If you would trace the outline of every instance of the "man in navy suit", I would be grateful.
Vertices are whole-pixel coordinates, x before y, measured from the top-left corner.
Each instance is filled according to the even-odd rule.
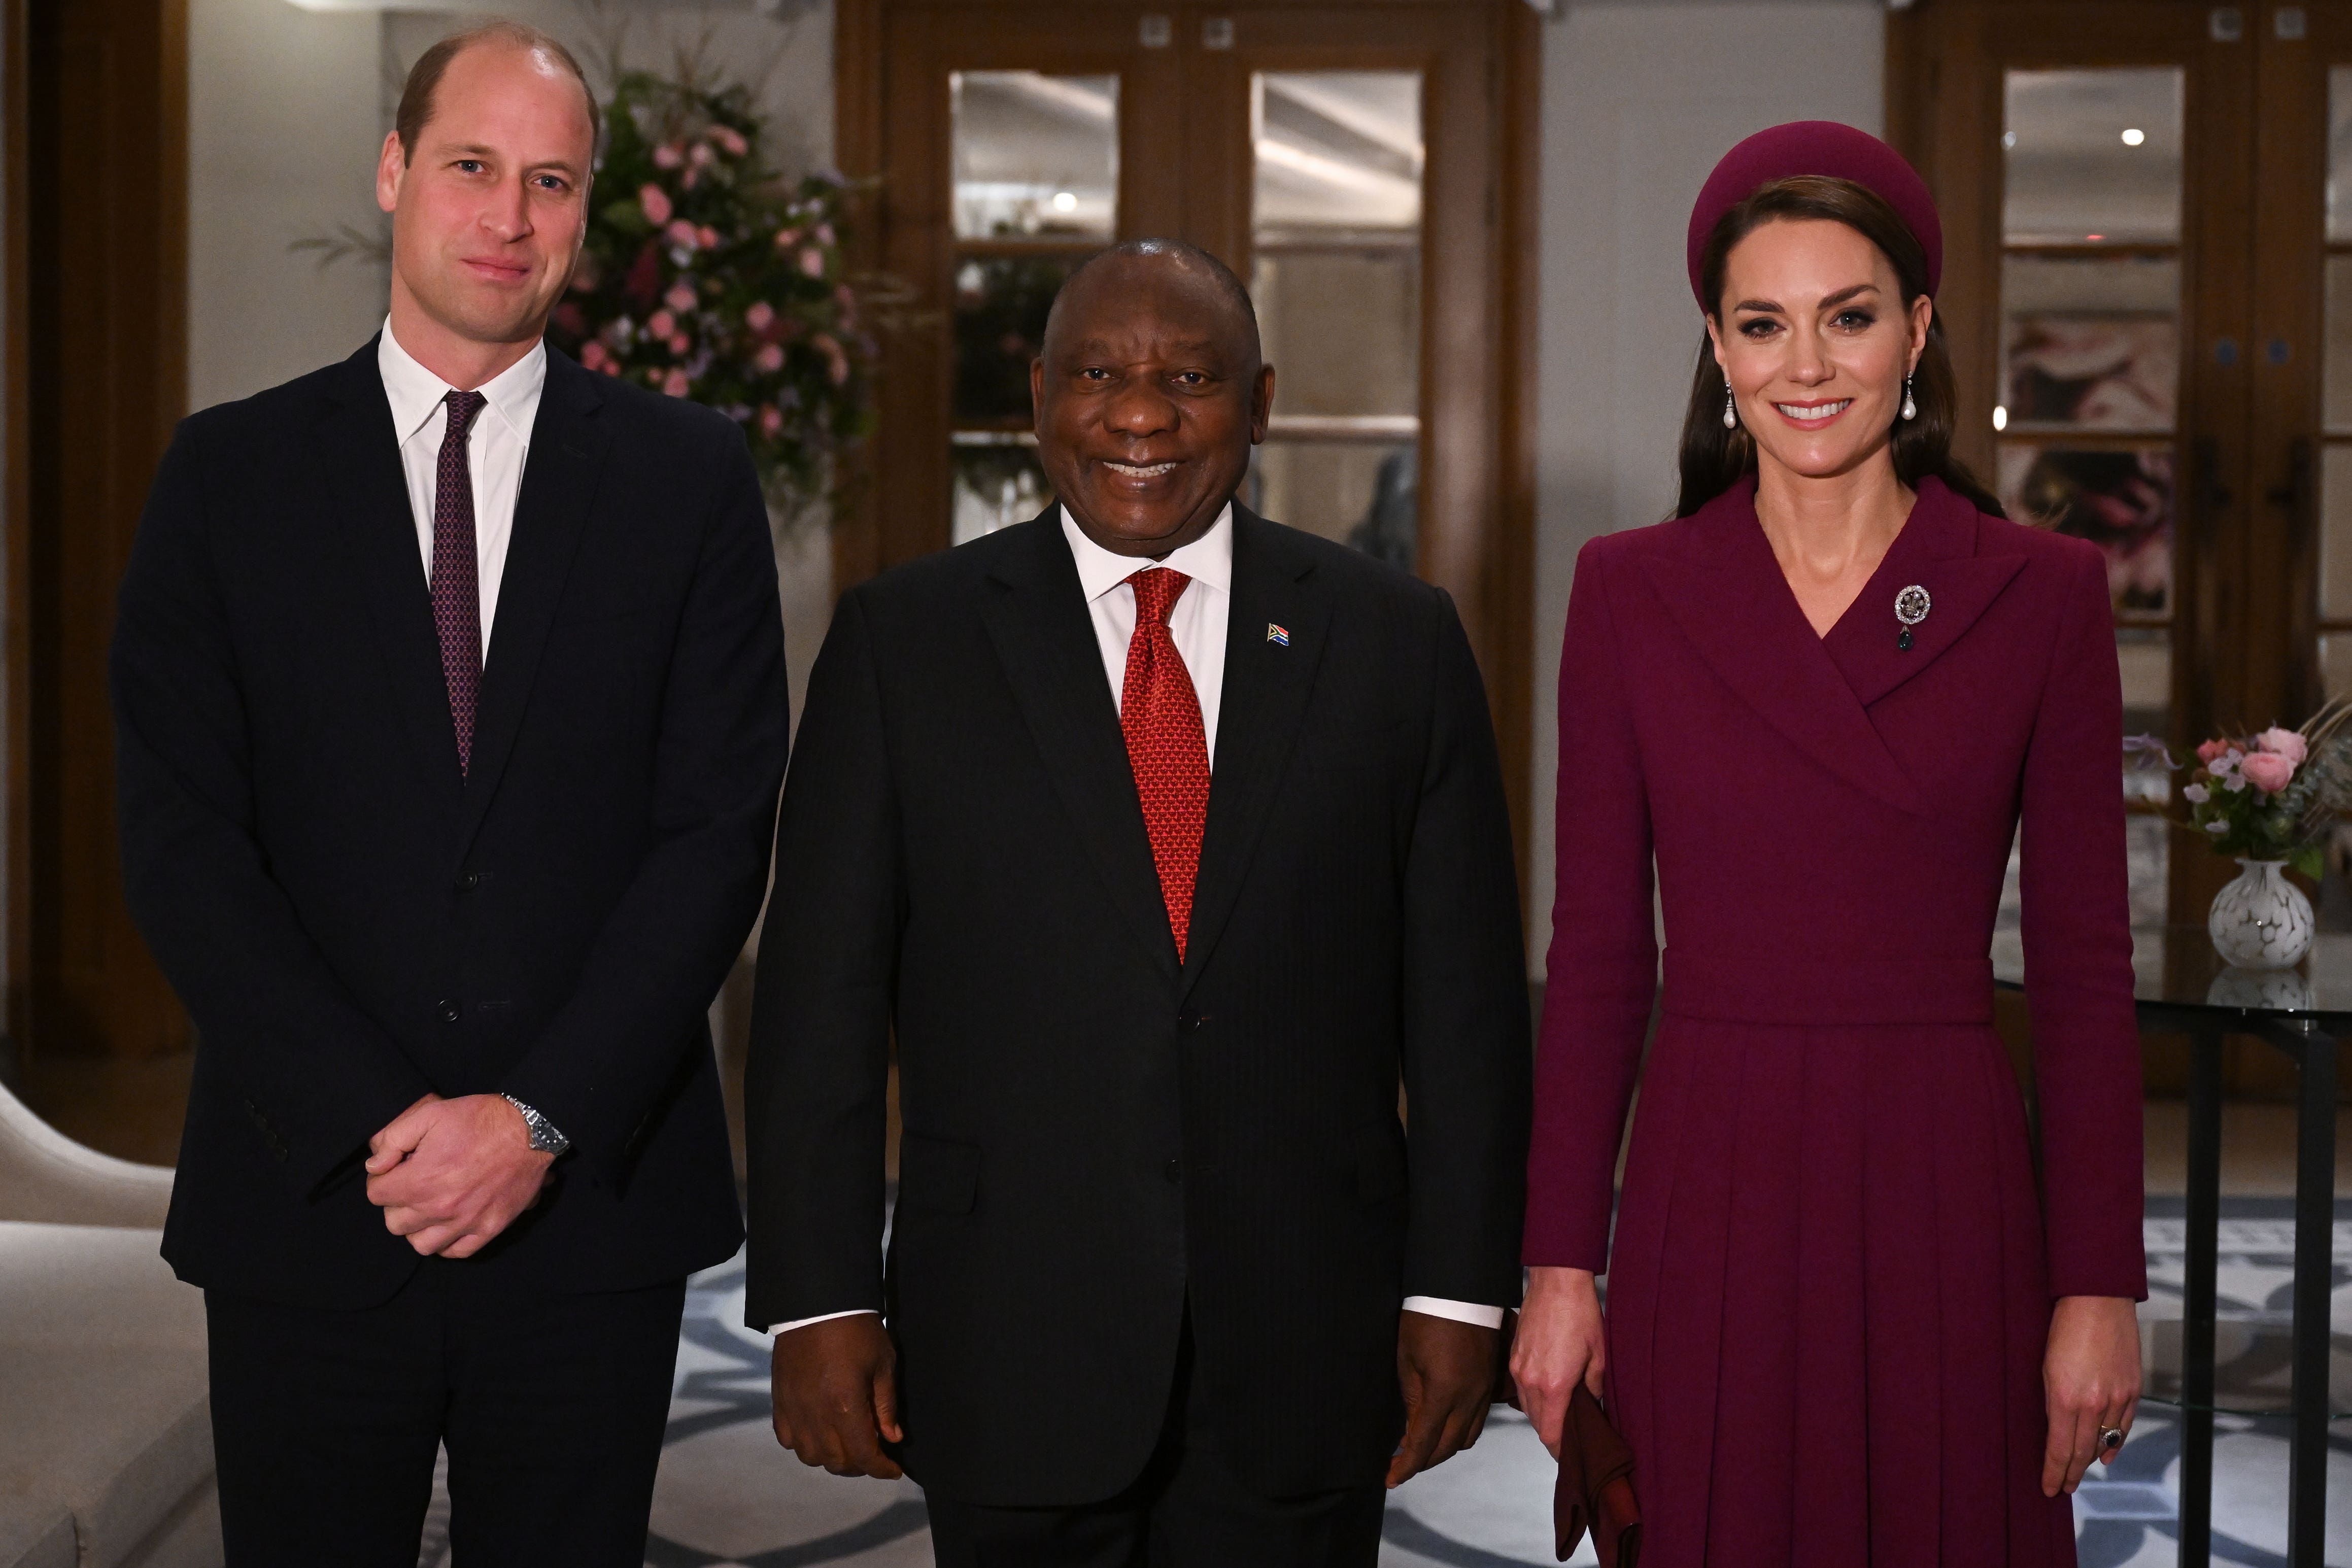
[[[222,1518],[233,1563],[413,1565],[438,1448],[448,1449],[454,1550],[468,1563],[639,1567],[688,1272],[729,1258],[741,1235],[705,1011],[758,910],[788,735],[779,605],[764,508],[741,435],[719,414],[590,374],[541,341],[581,247],[596,135],[595,107],[574,60],[543,34],[497,23],[449,38],[418,61],[381,155],[377,191],[394,229],[390,313],[383,333],[343,363],[185,420],[160,469],[122,589],[112,666],[124,862],[132,910],[197,1026],[201,1041],[164,1255],[206,1294]]]

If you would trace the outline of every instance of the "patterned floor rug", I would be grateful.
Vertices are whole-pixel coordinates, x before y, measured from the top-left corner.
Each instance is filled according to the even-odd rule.
[[[776,1447],[768,1426],[767,1338],[742,1327],[740,1259],[696,1278],[688,1298],[676,1389],[647,1552],[647,1568],[923,1568],[931,1562],[920,1491],[911,1484],[842,1479],[805,1468]],[[1549,1532],[1549,1461],[1523,1417],[1500,1408],[1476,1447],[1394,1492],[1388,1511],[1381,1568],[1530,1568],[1553,1563]],[[2078,1546],[2082,1568],[2170,1568],[2176,1561],[2178,1426],[2166,1406],[2147,1405],[2120,1461],[2077,1494]],[[2286,1440],[2282,1420],[2223,1416],[2216,1444],[2215,1562],[2237,1568],[2285,1568]],[[2221,1313],[2236,1328],[2224,1342],[2240,1359],[2223,1376],[2259,1382],[2276,1344],[2259,1336],[2286,1324],[2293,1228],[2280,1200],[2231,1200],[2221,1234]],[[2177,1202],[2154,1204],[2146,1229],[2154,1295],[2147,1317],[2178,1319],[2185,1234]],[[2336,1229],[2335,1323],[2339,1391],[2352,1384],[2352,1209],[2342,1208]],[[2330,1468],[2329,1563],[2352,1565],[2352,1433],[2335,1439]],[[446,1568],[446,1496],[437,1489],[420,1568]],[[1574,1562],[1592,1563],[1589,1544]]]

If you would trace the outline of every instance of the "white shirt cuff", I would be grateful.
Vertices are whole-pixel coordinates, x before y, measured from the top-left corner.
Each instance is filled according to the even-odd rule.
[[[1500,1329],[1507,1310],[1501,1306],[1483,1305],[1434,1298],[1414,1296],[1406,1298],[1402,1304],[1402,1310],[1491,1329]]]
[[[857,1315],[879,1315],[870,1309],[856,1309],[814,1316],[772,1326],[768,1331],[773,1334],[780,1334],[824,1321]]]

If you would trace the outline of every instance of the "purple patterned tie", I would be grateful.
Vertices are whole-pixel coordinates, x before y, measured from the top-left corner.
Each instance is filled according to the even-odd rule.
[[[481,622],[478,574],[476,523],[467,442],[470,426],[488,401],[480,392],[451,392],[446,395],[447,422],[437,466],[433,549],[430,581],[433,609],[461,770],[468,771],[481,668]]]

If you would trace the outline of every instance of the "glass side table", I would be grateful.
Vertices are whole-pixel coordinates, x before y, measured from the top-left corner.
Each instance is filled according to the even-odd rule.
[[[2207,1568],[2210,1558],[2213,1435],[2215,1412],[2291,1416],[2288,1560],[2293,1568],[2324,1568],[2328,1426],[2347,1409],[2330,1394],[2331,1300],[2339,1039],[2352,1030],[2352,934],[2322,933],[2298,969],[2267,974],[2236,970],[2221,962],[2203,926],[2146,929],[2134,932],[2135,1000],[2143,1030],[2185,1034],[2189,1041],[2184,1310],[2176,1346],[2159,1331],[2143,1397],[2180,1407],[2179,1560],[2184,1568]],[[2263,1326],[2231,1324],[2232,1366],[2249,1370],[2217,1388],[2217,1301],[2222,1042],[2232,1034],[2259,1039],[2286,1054],[2299,1068],[2291,1328],[2277,1356],[2262,1354]],[[2022,992],[2026,971],[2017,931],[1996,934],[1992,956],[1998,987]]]

